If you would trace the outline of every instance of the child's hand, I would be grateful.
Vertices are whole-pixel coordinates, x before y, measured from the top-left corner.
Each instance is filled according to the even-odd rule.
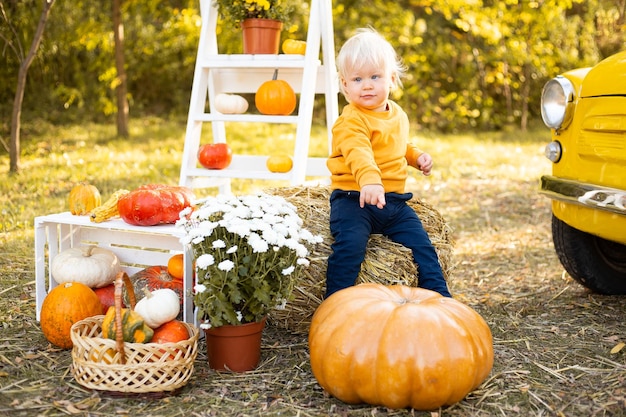
[[[376,205],[380,210],[386,205],[384,189],[382,185],[376,184],[370,184],[362,187],[360,191],[360,207],[363,208],[365,204]]]
[[[423,153],[418,157],[417,162],[418,169],[426,176],[430,175],[433,165],[433,161],[431,156],[427,153]]]

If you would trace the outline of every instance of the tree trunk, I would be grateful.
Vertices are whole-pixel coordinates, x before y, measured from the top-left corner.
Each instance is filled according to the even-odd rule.
[[[128,126],[129,120],[129,104],[127,98],[127,80],[125,68],[124,49],[124,29],[121,14],[121,4],[123,0],[113,0],[113,23],[114,27],[115,61],[118,78],[118,82],[116,87],[117,109],[117,134],[121,137],[129,137],[129,132]]]
[[[10,164],[9,172],[15,173],[19,171],[20,159],[20,141],[21,119],[21,112],[26,84],[28,70],[33,61],[42,39],[46,23],[55,0],[43,0],[43,7],[36,31],[33,38],[30,49],[26,57],[22,61],[18,73],[18,77],[12,112],[11,127],[10,150],[9,148]]]
[[[523,132],[527,131],[529,114],[529,104],[531,88],[531,78],[532,68],[531,64],[526,63],[523,68],[524,78],[521,89],[521,102],[522,106],[521,113],[520,128]]]

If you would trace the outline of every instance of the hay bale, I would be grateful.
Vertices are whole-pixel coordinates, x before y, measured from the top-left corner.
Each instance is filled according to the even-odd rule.
[[[305,227],[315,234],[323,237],[323,242],[314,247],[309,255],[310,264],[294,287],[293,300],[282,310],[274,310],[269,317],[271,323],[294,333],[308,333],[312,315],[321,302],[325,291],[325,281],[328,255],[330,255],[332,239],[329,227],[330,203],[329,204],[330,189],[326,187],[287,187],[265,190],[269,194],[282,196],[296,207]],[[417,272],[410,249],[395,243],[381,235],[372,235],[368,244],[365,259],[356,283],[373,282],[387,285],[394,284],[417,286]],[[421,201],[414,199],[407,202],[416,211],[436,250],[446,279],[448,279],[452,268],[451,258],[453,251],[453,243],[451,235],[451,229],[437,210]]]

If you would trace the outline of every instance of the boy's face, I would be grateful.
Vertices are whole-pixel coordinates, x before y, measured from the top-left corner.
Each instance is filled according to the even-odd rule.
[[[345,76],[341,81],[348,101],[364,108],[374,111],[385,111],[387,107],[387,100],[394,81],[393,76],[380,67],[370,64],[366,64],[356,69],[347,69]]]

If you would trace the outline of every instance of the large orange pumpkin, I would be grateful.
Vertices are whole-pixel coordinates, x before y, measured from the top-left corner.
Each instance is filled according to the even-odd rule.
[[[45,298],[42,305],[40,316],[40,324],[44,335],[48,341],[56,346],[67,350],[73,346],[70,335],[70,329],[73,324],[86,318],[102,314],[102,308],[100,300],[93,290],[84,284],[76,282],[68,282],[59,285],[50,291]]]
[[[420,410],[431,410],[458,402],[482,383],[491,371],[493,364],[493,351],[491,330],[481,316],[471,308],[451,298],[443,297],[434,291],[404,286],[385,286],[380,284],[368,283],[347,288],[334,294],[322,302],[312,318],[309,336],[310,360],[313,373],[320,385],[333,396],[347,403],[365,403],[393,408],[412,408]]]
[[[260,113],[267,115],[289,115],[296,109],[296,94],[290,85],[284,80],[277,79],[277,70],[273,74],[273,79],[262,83],[255,95],[255,104]]]

